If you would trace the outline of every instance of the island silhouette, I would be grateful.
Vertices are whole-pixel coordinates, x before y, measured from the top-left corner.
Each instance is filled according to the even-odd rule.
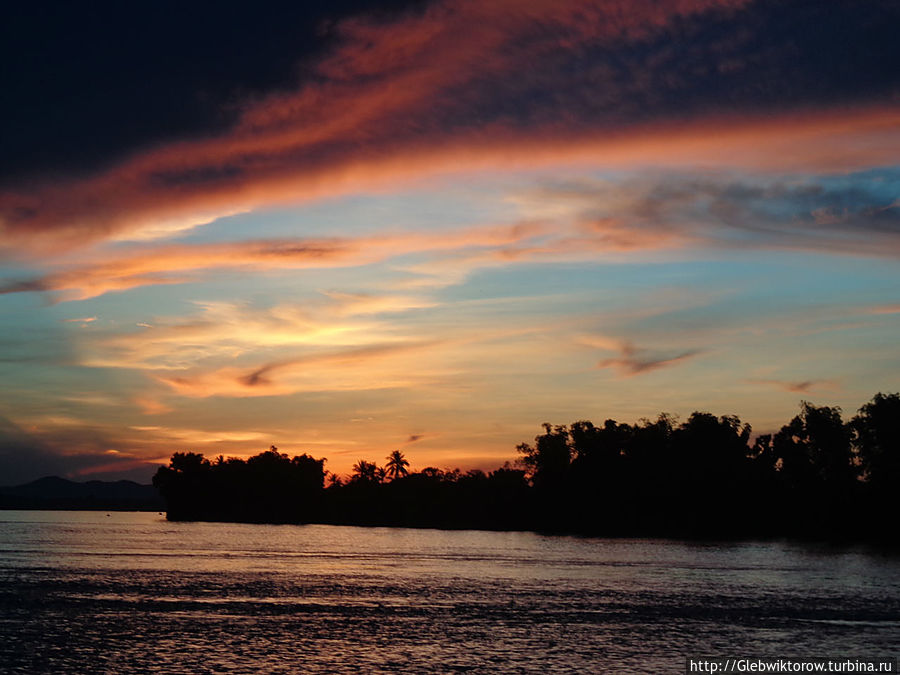
[[[546,424],[533,442],[518,445],[519,461],[491,471],[427,468],[412,473],[402,451],[393,451],[383,466],[361,458],[347,480],[325,470],[325,459],[303,454],[291,458],[274,447],[246,460],[221,456],[211,460],[195,452],[176,452],[152,479],[167,504],[167,519],[269,523],[319,523],[356,525],[540,531],[602,536],[717,537],[791,537],[895,540],[894,512],[900,483],[900,394],[877,394],[845,423],[840,408],[801,403],[800,412],[776,433],[752,437],[751,428],[736,416],[694,412],[681,424],[667,413],[629,425],[609,419],[598,426],[583,419],[567,426]]]

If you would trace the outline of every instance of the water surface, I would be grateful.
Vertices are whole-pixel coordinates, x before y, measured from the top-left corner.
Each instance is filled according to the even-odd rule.
[[[684,656],[896,656],[900,650],[900,557],[865,547],[833,547],[786,542],[694,543],[660,540],[605,540],[517,533],[343,527],[169,522],[154,513],[0,511],[0,672],[509,672],[683,672]]]

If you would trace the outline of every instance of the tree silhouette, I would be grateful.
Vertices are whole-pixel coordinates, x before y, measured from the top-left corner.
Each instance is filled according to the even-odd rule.
[[[849,532],[856,527],[854,510],[858,501],[860,486],[857,481],[858,469],[852,453],[850,428],[842,422],[840,408],[814,405],[803,400],[800,414],[796,416],[773,437],[772,448],[781,495],[782,512],[790,517],[794,529],[810,536],[820,536],[830,532]]]
[[[394,480],[409,475],[408,467],[410,466],[408,461],[400,450],[395,450],[389,455],[387,463],[385,467],[387,476]]]
[[[801,404],[801,413],[795,417],[774,436],[773,445],[780,471],[789,485],[801,489],[815,487],[841,491],[856,478],[856,473],[850,443],[851,437],[850,430],[842,421],[840,407],[817,407],[804,400]]]
[[[268,450],[246,460],[220,457],[213,463],[196,453],[174,453],[168,467],[161,467],[152,480],[167,502],[167,517],[173,520],[226,520],[260,522],[303,522],[311,518],[317,507],[316,502],[324,484],[324,461],[305,454],[291,458],[281,453],[273,446]]]
[[[568,469],[572,453],[569,442],[569,430],[563,425],[554,426],[548,423],[543,423],[545,433],[535,438],[535,447],[524,443],[517,446],[517,451],[523,455],[522,462],[528,469],[530,476],[536,487],[556,487],[561,483]]]
[[[518,529],[605,536],[740,537],[785,536],[890,540],[896,536],[890,520],[900,488],[900,394],[878,394],[846,425],[838,408],[801,403],[800,413],[776,433],[758,436],[750,447],[751,429],[736,416],[694,412],[682,424],[668,414],[630,424],[608,419],[599,427],[584,419],[568,426],[545,424],[533,444],[519,444],[520,469],[507,465],[494,471],[427,468],[413,474],[401,450],[391,452],[384,467],[359,459],[348,482],[324,470],[324,460],[305,454],[290,458],[273,446],[248,460],[218,456],[211,462],[198,453],[176,452],[152,480],[166,501],[168,519],[258,522],[317,522],[339,524],[484,529]]]
[[[900,488],[900,394],[887,394],[877,393],[870,402],[862,406],[850,424],[853,435],[853,443],[857,452],[865,480],[871,487],[872,491],[880,497],[892,494],[896,496]]]
[[[360,459],[353,467],[353,475],[351,479],[353,482],[372,483],[382,482],[379,479],[379,467],[373,462]]]

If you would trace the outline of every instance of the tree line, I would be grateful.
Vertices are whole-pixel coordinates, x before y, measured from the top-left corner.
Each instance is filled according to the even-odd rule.
[[[291,458],[274,448],[246,460],[221,456],[211,461],[198,453],[176,451],[167,467],[161,467],[152,481],[166,500],[168,519],[344,524],[485,529],[522,529],[607,536],[788,537],[896,539],[896,501],[900,485],[900,394],[877,394],[845,423],[840,408],[801,403],[799,414],[776,433],[752,437],[751,428],[736,416],[694,412],[682,424],[666,413],[631,425],[609,419],[599,426],[585,420],[566,425],[543,424],[543,433],[518,447],[519,461],[490,471],[428,468],[412,473],[402,451],[394,451],[383,465],[359,459],[348,478],[325,471],[325,461],[305,454]]]

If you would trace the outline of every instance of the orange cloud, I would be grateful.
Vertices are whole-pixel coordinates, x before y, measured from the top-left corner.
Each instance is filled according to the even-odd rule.
[[[672,115],[679,90],[693,95],[686,73],[669,71],[665,59],[619,60],[600,57],[625,45],[643,45],[666,36],[677,43],[682,22],[709,14],[731,18],[751,3],[741,0],[539,1],[535,2],[457,0],[440,3],[391,23],[355,19],[338,26],[339,47],[320,61],[313,78],[295,90],[246,103],[241,118],[229,131],[216,137],[172,143],[143,152],[104,172],[88,177],[0,191],[0,228],[7,247],[44,251],[63,250],[99,240],[161,236],[239,211],[360,190],[378,189],[437,173],[575,163],[609,166],[708,164],[787,170],[841,170],[894,162],[900,151],[900,109],[888,99],[824,107],[817,101],[786,101],[776,113],[738,103],[729,108],[716,101]],[[691,45],[711,62],[724,62],[751,78],[753,68],[722,52],[722,43]],[[738,93],[753,89],[743,80],[725,80]]]
[[[228,367],[176,376],[162,375],[157,378],[181,395],[200,398],[213,396],[246,397],[281,395],[305,391],[352,391],[406,387],[433,384],[443,374],[437,366],[425,366],[421,354],[439,347],[442,343],[433,341],[409,341],[404,343],[383,345],[375,344],[357,348],[276,361],[253,367]]]
[[[409,233],[352,239],[348,238],[250,241],[221,244],[203,244],[141,248],[141,252],[79,266],[72,269],[50,274],[37,280],[11,283],[0,288],[0,294],[35,291],[63,291],[62,300],[83,300],[112,292],[150,285],[182,283],[196,279],[201,271],[219,269],[251,270],[332,268],[367,264],[406,254],[509,245],[527,240],[542,233],[546,229],[535,225],[513,225],[463,229],[445,233]]]
[[[398,295],[328,294],[298,304],[286,303],[263,309],[233,303],[201,303],[197,313],[175,319],[162,319],[142,330],[108,336],[83,346],[79,363],[83,366],[166,372],[186,371],[201,363],[208,369],[213,362],[232,364],[246,357],[259,359],[262,352],[268,353],[269,370],[279,370],[276,364],[293,361],[299,349],[309,356],[336,349],[352,350],[374,345],[399,345],[409,340],[382,317],[433,305],[424,299]],[[148,414],[159,413],[158,402],[152,399],[141,399],[135,402]],[[265,373],[258,372],[250,379],[261,380]],[[259,369],[248,365],[243,370],[249,373]]]
[[[134,402],[145,415],[157,415],[167,413],[172,411],[171,407],[154,398],[146,396],[139,396],[134,399]]]
[[[667,226],[663,223],[647,226],[635,227],[626,221],[615,218],[600,218],[581,220],[582,214],[576,213],[553,224],[553,228],[541,228],[546,236],[529,238],[499,246],[449,252],[438,258],[422,263],[399,265],[400,269],[414,273],[418,277],[398,283],[402,288],[428,288],[443,287],[463,282],[474,270],[518,264],[574,262],[590,260],[595,261],[614,262],[626,259],[633,263],[637,256],[652,254],[660,251],[686,248],[691,245],[703,245],[707,239]]]

